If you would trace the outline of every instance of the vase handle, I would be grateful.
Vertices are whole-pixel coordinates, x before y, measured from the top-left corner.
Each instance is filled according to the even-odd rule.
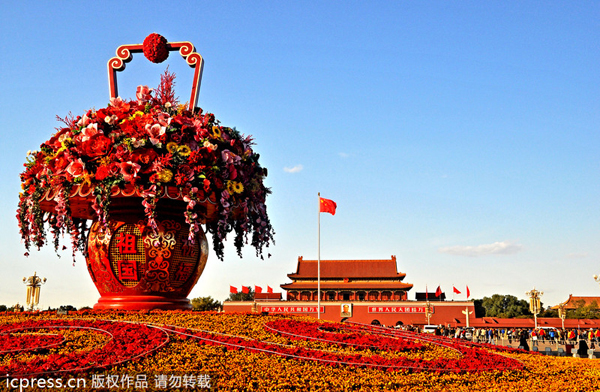
[[[186,41],[184,42],[173,42],[167,43],[166,48],[170,51],[178,51],[186,61],[189,66],[195,69],[189,105],[189,110],[193,112],[197,105],[203,70],[204,62],[202,56],[196,52],[192,43]],[[116,53],[117,56],[110,59],[107,64],[108,68],[109,87],[110,98],[118,98],[117,73],[124,70],[127,62],[131,61],[133,53],[143,53],[143,44],[131,44],[129,45],[122,45],[117,48]]]

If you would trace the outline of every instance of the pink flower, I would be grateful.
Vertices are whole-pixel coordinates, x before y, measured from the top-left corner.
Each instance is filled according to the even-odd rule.
[[[153,90],[147,86],[139,86],[137,87],[136,96],[139,104],[140,104],[144,103],[151,99],[151,94]]]
[[[109,115],[111,116],[106,116],[104,120],[107,124],[112,125],[116,124],[118,120],[118,117],[115,115]]]
[[[149,138],[152,144],[155,145],[159,143],[160,143],[160,137],[166,134],[166,127],[162,126],[158,124],[150,125],[151,124],[146,124],[145,128],[147,132],[150,137]]]
[[[81,141],[81,142],[85,142],[89,140],[91,138],[99,133],[98,129],[98,125],[99,124],[95,123],[89,125],[81,131],[79,137]]]
[[[80,127],[84,127],[88,125],[90,121],[90,120],[87,115],[88,114],[84,114],[84,115],[77,123],[78,126]]]
[[[111,97],[110,100],[109,105],[113,107],[119,107],[123,105],[124,103],[124,101],[119,97],[113,98],[115,97]]]
[[[74,177],[76,178],[81,176],[82,175],[83,175],[85,169],[85,165],[81,159],[76,159],[78,160],[73,161],[67,166],[66,171]]]
[[[223,161],[227,163],[228,164],[233,164],[234,162],[234,160],[235,154],[228,150],[225,150],[221,153]]]
[[[123,176],[125,181],[132,182],[133,182],[139,171],[141,167],[140,165],[129,161],[127,162],[121,162],[119,166],[120,166],[120,172]]]
[[[170,125],[172,119],[169,115],[168,113],[160,113],[157,115],[157,119],[158,123],[159,124],[164,127]]]

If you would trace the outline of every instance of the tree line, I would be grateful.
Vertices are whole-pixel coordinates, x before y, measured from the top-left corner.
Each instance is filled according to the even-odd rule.
[[[490,297],[486,297],[474,300],[475,312],[477,317],[518,318],[529,318],[534,316],[531,311],[527,300],[519,299],[512,295],[507,295],[495,294]],[[588,306],[584,300],[579,300],[574,303],[576,309],[568,309],[566,312],[566,319],[596,319],[600,318],[600,310],[597,302],[593,301]],[[558,310],[550,307],[544,308],[542,303],[541,310],[537,317],[559,318]]]

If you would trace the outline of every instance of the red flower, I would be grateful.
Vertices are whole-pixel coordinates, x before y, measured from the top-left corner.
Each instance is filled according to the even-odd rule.
[[[131,155],[131,160],[136,163],[144,165],[149,165],[153,163],[157,159],[158,155],[154,149],[141,148],[134,151]],[[144,170],[145,173],[149,170]]]
[[[92,136],[87,140],[83,142],[81,148],[84,154],[92,158],[107,155],[111,149],[112,143],[111,139],[99,133]]]
[[[66,154],[62,153],[60,154],[50,161],[50,169],[52,169],[56,174],[62,173],[69,163],[69,161],[65,155]]]
[[[147,59],[154,63],[160,63],[167,59],[169,55],[169,52],[167,46],[167,40],[162,36],[158,34],[153,33],[146,37],[143,43],[143,53]]]
[[[96,172],[95,178],[100,181],[106,178],[110,173],[110,168],[107,166],[104,165],[99,167],[98,168]]]
[[[141,166],[138,164],[129,161],[127,162],[121,162],[119,166],[120,166],[120,171],[123,176],[125,181],[129,182],[133,182],[134,181]]]
[[[82,160],[81,159],[77,159],[69,164],[69,165],[66,169],[68,173],[72,175],[73,177],[77,177],[82,176],[85,170],[85,166]]]

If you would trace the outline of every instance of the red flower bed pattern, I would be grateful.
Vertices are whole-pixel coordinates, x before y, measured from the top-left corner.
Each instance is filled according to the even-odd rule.
[[[497,354],[482,347],[473,347],[458,340],[427,336],[383,328],[354,324],[324,323],[284,319],[269,321],[263,325],[266,332],[279,336],[284,336],[292,341],[314,341],[322,344],[326,349],[304,347],[202,329],[119,321],[97,320],[55,320],[34,320],[0,326],[0,336],[7,336],[0,344],[0,354],[15,351],[22,351],[57,346],[65,340],[58,334],[65,329],[79,329],[93,331],[108,335],[111,339],[101,347],[62,354],[52,353],[46,357],[39,357],[32,360],[12,360],[8,365],[0,366],[0,373],[11,377],[66,372],[76,373],[99,368],[107,368],[148,355],[168,343],[170,334],[176,335],[185,340],[198,340],[201,345],[220,345],[229,350],[244,350],[280,356],[292,359],[330,364],[384,369],[390,371],[398,370],[448,372],[473,372],[495,370],[516,370],[524,368],[518,360]],[[428,345],[441,346],[459,353],[457,358],[438,358],[431,360],[399,356],[391,358],[385,353],[416,352],[426,350]],[[25,332],[44,331],[43,335],[23,335]],[[352,353],[344,352],[345,347],[352,347]],[[48,334],[51,329],[57,334]]]
[[[180,375],[184,373],[210,380],[210,389],[227,391],[238,390],[258,391],[389,390],[407,390],[422,392],[434,390],[461,391],[551,391],[600,390],[600,362],[586,359],[534,355],[520,350],[506,350],[497,346],[477,345],[461,340],[448,339],[432,335],[408,333],[393,329],[353,323],[337,323],[321,322],[310,318],[248,313],[237,314],[159,311],[143,312],[84,311],[71,313],[59,319],[51,312],[0,314],[0,349],[9,350],[23,346],[21,351],[0,351],[0,376],[2,386],[12,378],[80,377],[86,379],[89,386],[101,376],[148,375],[149,382],[153,375]],[[65,342],[40,350],[43,345],[59,343],[55,335],[63,335]]]
[[[0,354],[4,354],[12,352],[29,351],[34,351],[57,346],[65,341],[65,338],[56,334],[43,334],[29,335],[17,334],[5,331],[4,333],[0,334]]]
[[[0,334],[11,333],[17,331],[29,331],[54,329],[58,331],[65,329],[81,329],[104,333],[111,337],[110,341],[102,347],[86,351],[81,351],[64,354],[53,353],[45,357],[39,357],[29,361],[21,360],[12,360],[8,365],[0,366],[0,374],[12,377],[29,375],[50,374],[62,372],[80,372],[92,369],[109,367],[144,356],[158,349],[168,343],[169,339],[168,335],[159,329],[143,325],[124,322],[77,320],[47,320],[39,321],[32,320],[0,327]],[[22,350],[32,349],[27,347]]]

